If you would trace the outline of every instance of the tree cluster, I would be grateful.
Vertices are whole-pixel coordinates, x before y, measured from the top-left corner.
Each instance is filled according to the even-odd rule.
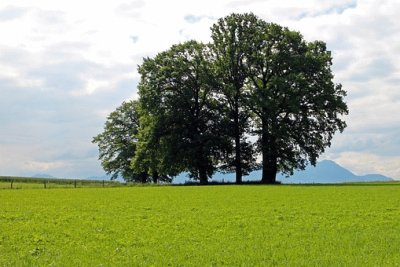
[[[331,68],[332,58],[323,41],[306,42],[300,33],[273,23],[268,23],[253,14],[232,14],[219,20],[211,28],[212,43],[204,44],[193,40],[176,45],[152,58],[145,58],[143,64],[138,68],[141,78],[138,88],[140,98],[136,101],[126,102],[109,116],[105,126],[105,131],[94,138],[93,142],[98,143],[103,167],[109,173],[113,173],[114,178],[120,174],[126,179],[143,182],[150,181],[168,180],[182,172],[188,172],[192,178],[205,185],[215,171],[236,172],[236,183],[242,183],[242,176],[257,168],[262,168],[261,183],[275,183],[278,170],[289,175],[296,169],[304,169],[308,162],[315,166],[318,156],[330,145],[334,132],[343,131],[347,124],[341,118],[349,112],[343,98],[346,94],[341,85],[334,83]]]

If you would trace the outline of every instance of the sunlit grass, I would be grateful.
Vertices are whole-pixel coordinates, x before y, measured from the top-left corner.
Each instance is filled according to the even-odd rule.
[[[123,186],[126,185],[118,182],[119,181],[101,180],[93,180],[71,179],[43,178],[19,177],[0,176],[0,189],[32,189],[43,188],[47,189],[52,188],[70,188],[93,187],[110,187]]]
[[[70,266],[211,266],[216,265],[241,266],[397,266],[400,261],[400,187],[395,185],[303,186],[259,186],[255,185],[237,186],[223,186],[95,188],[40,190],[0,190],[0,266],[35,266],[39,265]]]

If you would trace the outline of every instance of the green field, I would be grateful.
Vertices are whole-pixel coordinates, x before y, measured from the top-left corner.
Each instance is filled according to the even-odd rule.
[[[400,187],[397,183],[372,185],[281,186],[187,186],[45,189],[0,190],[0,266],[222,266],[400,266]]]
[[[114,187],[127,185],[118,181],[102,180],[94,180],[72,179],[44,178],[19,177],[5,176],[0,176],[0,189],[15,189],[48,188],[67,188],[98,187]]]

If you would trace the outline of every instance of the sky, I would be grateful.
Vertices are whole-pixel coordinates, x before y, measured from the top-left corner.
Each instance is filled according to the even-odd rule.
[[[187,0],[104,0],[100,1],[90,0],[1,0],[0,5],[0,175],[27,176],[44,173],[57,177],[78,178],[104,175],[98,157],[97,145],[91,143],[92,137],[102,131],[107,115],[120,105],[123,101],[137,98],[137,86],[139,78],[136,67],[141,64],[143,57],[151,57],[177,43],[193,39],[205,42],[210,42],[210,27],[220,18],[233,13],[252,12],[268,22],[274,22],[300,32],[307,41],[321,40],[326,42],[333,55],[333,71],[336,83],[341,83],[347,92],[346,100],[350,113],[345,118],[348,125],[343,134],[336,134],[330,147],[320,158],[333,160],[357,174],[378,173],[400,180],[400,64],[400,25],[398,18],[400,1],[356,0],[203,0],[199,1]]]

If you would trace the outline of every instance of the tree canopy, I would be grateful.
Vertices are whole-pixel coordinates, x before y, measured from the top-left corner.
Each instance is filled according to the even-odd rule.
[[[266,22],[253,14],[232,14],[217,21],[211,29],[212,42],[208,44],[190,41],[176,45],[152,58],[145,58],[140,70],[139,100],[110,114],[103,133],[93,139],[99,144],[100,155],[104,169],[130,177],[140,174],[150,174],[156,183],[159,177],[171,177],[185,171],[205,184],[215,171],[236,171],[236,182],[241,184],[242,176],[259,166],[256,159],[261,157],[262,174],[261,183],[275,183],[277,172],[291,174],[294,169],[304,169],[307,163],[315,165],[318,157],[330,144],[335,132],[344,130],[346,124],[342,116],[349,113],[344,98],[346,94],[341,85],[333,83],[332,57],[323,41],[307,42],[300,33],[273,23]],[[127,121],[133,111],[135,120]]]
[[[131,168],[131,161],[135,154],[136,148],[139,120],[137,112],[137,101],[128,101],[123,103],[116,110],[110,113],[105,124],[104,131],[93,138],[92,142],[97,143],[99,150],[99,157],[103,168],[107,174],[111,174],[111,179],[116,179],[120,174],[125,180],[132,181],[138,180],[139,175],[135,170]]]
[[[341,85],[333,83],[333,75],[331,70],[332,58],[324,42],[318,41],[307,43],[299,33],[272,23],[266,23],[254,48],[249,56],[249,79],[246,85],[247,93],[246,101],[248,107],[255,116],[255,130],[259,137],[257,143],[262,155],[263,172],[261,181],[265,183],[274,183],[277,171],[290,174],[296,169],[304,169],[308,161],[314,166],[318,157],[330,145],[333,134],[337,131],[343,131],[347,124],[340,117],[348,113],[347,107],[343,100],[346,94]]]
[[[249,71],[249,56],[253,47],[253,40],[259,28],[260,21],[254,14],[234,14],[218,20],[211,29],[213,42],[212,46],[215,57],[215,67],[219,79],[221,92],[220,100],[226,107],[226,117],[230,122],[227,126],[229,130],[228,138],[233,142],[234,149],[227,159],[224,170],[232,170],[236,172],[236,183],[242,183],[242,174],[246,175],[256,167],[256,154],[251,143],[246,135],[250,130],[250,114],[244,104],[244,87],[248,79]]]
[[[175,174],[185,171],[189,172],[192,178],[199,179],[201,183],[206,183],[216,168],[215,164],[221,157],[220,153],[224,142],[221,126],[222,126],[221,106],[216,96],[217,83],[214,79],[212,60],[209,46],[194,41],[190,41],[185,43],[173,46],[169,50],[159,54],[153,59],[146,59],[139,69],[141,76],[141,82],[139,86],[140,103],[144,110],[146,121],[153,121],[147,125],[151,133],[147,138],[158,139],[158,149],[162,150],[158,155],[160,162],[165,163],[160,166],[159,171]]]

